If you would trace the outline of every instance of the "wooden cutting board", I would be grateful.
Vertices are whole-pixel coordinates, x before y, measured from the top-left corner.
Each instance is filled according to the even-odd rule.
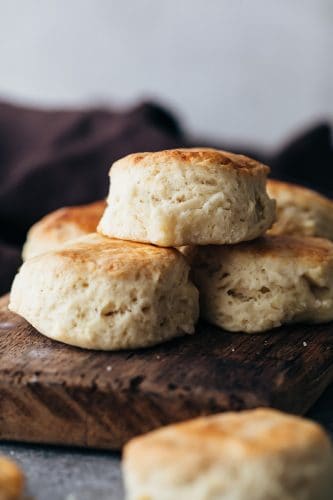
[[[119,449],[129,438],[162,425],[200,415],[229,410],[236,410],[261,406],[270,406],[300,414],[305,413],[333,380],[333,324],[309,326],[300,325],[283,327],[263,335],[231,334],[204,323],[198,324],[197,333],[156,347],[138,351],[126,351],[113,353],[81,350],[48,339],[41,335],[24,320],[7,310],[7,296],[0,299],[0,439],[112,449]]]

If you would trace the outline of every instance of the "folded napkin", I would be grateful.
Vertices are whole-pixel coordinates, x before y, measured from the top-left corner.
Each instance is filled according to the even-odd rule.
[[[5,103],[0,104],[0,294],[7,292],[20,262],[20,251],[27,231],[31,225],[47,213],[62,206],[87,203],[106,196],[108,190],[107,173],[113,161],[126,154],[137,151],[150,151],[192,145],[212,145],[210,141],[199,139],[194,140],[186,136],[172,114],[154,103],[143,103],[124,111],[107,109],[65,110],[43,110],[20,107]],[[247,153],[270,164],[276,177],[313,186],[326,193],[333,193],[333,157],[329,125],[319,125],[286,145],[282,150],[270,155],[239,146],[224,144],[216,145],[223,148]]]

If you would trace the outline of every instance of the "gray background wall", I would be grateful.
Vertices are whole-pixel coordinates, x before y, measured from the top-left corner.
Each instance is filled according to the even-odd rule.
[[[77,0],[0,0],[0,96],[45,105],[103,103],[129,104],[141,97],[159,98],[178,112],[189,130],[218,138],[245,140],[270,146],[276,144],[296,128],[320,117],[333,115],[333,0]]]

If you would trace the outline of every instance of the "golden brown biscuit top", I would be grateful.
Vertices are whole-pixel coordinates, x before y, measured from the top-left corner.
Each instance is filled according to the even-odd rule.
[[[289,200],[293,203],[302,205],[309,208],[313,205],[320,206],[325,209],[333,210],[333,200],[326,197],[315,191],[296,184],[279,181],[275,179],[267,179],[267,189],[271,197],[275,197],[279,200],[283,201],[284,198]]]
[[[50,265],[61,262],[63,266],[67,267],[75,265],[90,265],[102,272],[115,273],[123,275],[132,273],[138,270],[147,269],[147,274],[154,274],[156,270],[162,270],[168,268],[180,260],[186,265],[185,259],[177,250],[170,248],[163,248],[152,245],[116,239],[109,238],[96,233],[93,233],[72,241],[58,249],[52,250],[42,255],[34,257],[25,263],[26,265],[41,262],[47,260]]]
[[[62,228],[66,224],[70,224],[74,225],[86,233],[95,232],[98,223],[103,213],[107,203],[103,200],[101,200],[90,204],[79,206],[73,206],[61,208],[47,215],[34,225],[33,228],[35,235],[42,235],[46,237],[52,232]]]
[[[275,257],[293,257],[314,261],[323,262],[333,259],[333,243],[328,240],[320,238],[296,236],[281,235],[277,236],[266,236],[247,244],[252,249],[257,253]]]
[[[147,457],[151,457],[151,461],[158,460],[180,460],[185,456],[195,459],[197,455],[203,469],[205,460],[209,463],[213,458],[232,459],[245,459],[261,455],[267,455],[295,449],[299,451],[309,449],[312,445],[316,447],[315,454],[319,447],[327,450],[330,446],[329,438],[318,424],[271,409],[259,409],[233,413],[233,412],[200,418],[169,426],[134,439],[125,448],[125,457],[130,446],[132,457],[138,465],[142,456],[142,463],[147,465]]]
[[[220,167],[224,169],[229,169],[234,170],[248,174],[269,173],[269,167],[257,161],[246,156],[225,151],[209,148],[201,148],[183,148],[159,151],[160,152],[144,152],[131,154],[115,162],[112,168],[122,168],[137,167],[162,166],[175,164],[184,168],[197,166],[208,167]]]
[[[331,241],[321,238],[292,235],[266,235],[257,239],[235,245],[228,246],[233,252],[244,253],[255,256],[263,256],[271,258],[288,259],[295,259],[321,263],[333,261],[333,244]],[[227,247],[225,246],[206,246],[207,251],[213,250],[215,254],[219,248],[223,253]]]

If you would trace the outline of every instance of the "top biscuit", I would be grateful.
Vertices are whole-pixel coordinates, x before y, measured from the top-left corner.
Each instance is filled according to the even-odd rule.
[[[333,240],[333,201],[320,194],[313,190],[294,184],[269,179],[267,183],[267,191],[272,198],[276,199],[277,207],[277,220],[270,231],[270,234],[288,234],[320,237]]]
[[[265,232],[272,224],[275,218],[275,203],[267,195],[265,185],[269,167],[242,155],[206,148],[168,150],[152,153],[138,153],[129,155],[115,162],[110,172],[110,190],[108,198],[108,204],[97,230],[107,236],[155,244],[161,246],[174,246],[234,243],[253,239]]]
[[[64,207],[52,212],[44,217],[30,228],[23,248],[22,257],[25,260],[48,251],[55,249],[71,240],[84,235],[95,232],[98,223],[104,211],[106,204],[104,199],[96,202],[85,205]]]

